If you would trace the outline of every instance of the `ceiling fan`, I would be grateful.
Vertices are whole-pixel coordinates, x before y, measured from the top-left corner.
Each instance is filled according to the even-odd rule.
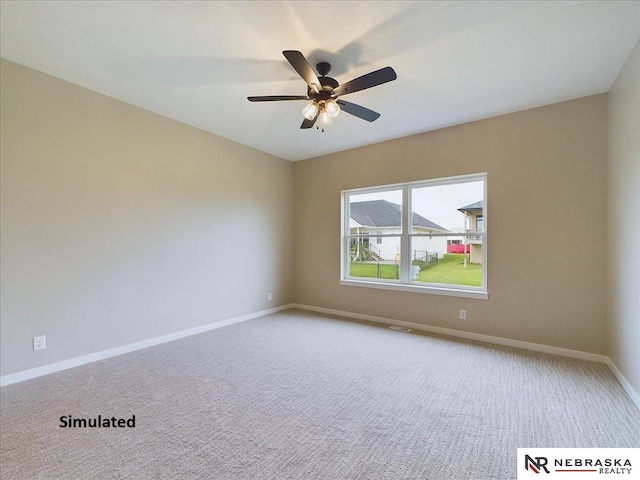
[[[259,102],[293,100],[312,100],[303,110],[304,120],[300,128],[305,129],[311,128],[318,122],[317,128],[325,129],[342,110],[361,119],[372,122],[379,118],[380,114],[362,106],[339,99],[338,97],[383,84],[394,80],[398,77],[392,67],[386,67],[367,74],[340,85],[335,79],[326,76],[332,68],[328,62],[321,62],[316,65],[320,77],[318,78],[312,67],[301,52],[293,50],[284,50],[283,54],[292,66],[307,84],[307,95],[253,96],[247,97],[250,102]]]

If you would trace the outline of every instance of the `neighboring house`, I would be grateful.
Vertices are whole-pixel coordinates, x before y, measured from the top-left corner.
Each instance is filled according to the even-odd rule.
[[[466,227],[465,231],[468,233],[475,233],[484,231],[483,201],[479,201],[457,209],[466,216]],[[482,262],[482,236],[470,236],[466,238],[466,243],[470,245],[470,262],[481,264]]]
[[[401,206],[385,200],[375,200],[373,201],[355,202],[350,204],[350,234],[366,234],[370,237],[364,240],[361,245],[370,255],[371,260],[398,260],[400,237],[382,237],[376,235],[387,234],[401,234]],[[447,251],[447,238],[443,236],[436,236],[432,237],[413,237],[413,244],[411,248],[413,259],[424,257],[427,252],[431,254],[436,253],[440,259]],[[414,212],[411,217],[415,233],[448,233],[448,230]]]

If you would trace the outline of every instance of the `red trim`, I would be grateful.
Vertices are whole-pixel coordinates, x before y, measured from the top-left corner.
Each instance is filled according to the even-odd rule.
[[[557,472],[597,472],[597,470],[596,469],[590,470],[570,469],[558,469],[554,471]]]

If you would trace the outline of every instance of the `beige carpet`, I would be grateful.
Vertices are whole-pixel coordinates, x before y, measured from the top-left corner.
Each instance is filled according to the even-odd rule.
[[[640,447],[640,414],[605,365],[439,336],[408,333],[291,310],[6,387],[1,389],[1,478],[22,479],[193,478],[224,479],[507,479],[516,477],[516,447]],[[136,428],[60,428],[60,417],[67,414],[79,419],[98,416],[136,417]]]

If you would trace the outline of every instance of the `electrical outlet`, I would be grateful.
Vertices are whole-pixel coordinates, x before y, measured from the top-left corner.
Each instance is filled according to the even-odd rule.
[[[272,291],[271,293],[270,291],[267,295],[267,299],[268,301],[272,301],[273,297]]]
[[[460,310],[459,313],[459,318],[462,320],[466,320],[467,318],[467,311],[465,310]]]
[[[41,335],[43,336],[39,336],[33,337],[33,341],[32,345],[33,347],[33,351],[41,350],[46,348],[46,335]]]

